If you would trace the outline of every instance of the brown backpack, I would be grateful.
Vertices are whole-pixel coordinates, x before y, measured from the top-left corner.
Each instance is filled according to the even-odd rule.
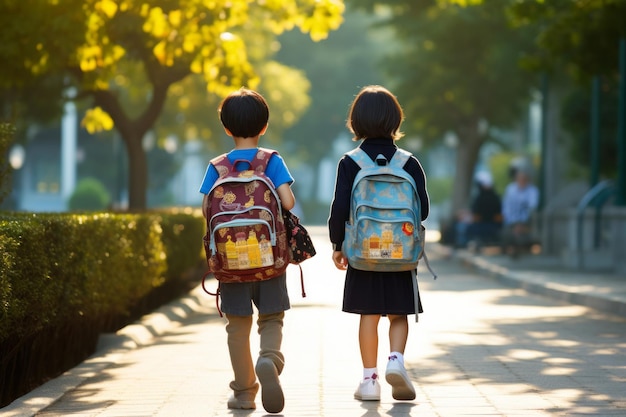
[[[239,282],[262,281],[276,277],[284,273],[291,259],[282,212],[281,204],[275,188],[271,181],[264,173],[271,156],[277,151],[260,148],[252,161],[238,160],[231,164],[225,154],[210,161],[220,176],[209,192],[210,203],[206,217],[207,229],[204,238],[204,246],[209,268],[219,282]],[[250,165],[247,170],[238,171],[234,168],[238,163]]]

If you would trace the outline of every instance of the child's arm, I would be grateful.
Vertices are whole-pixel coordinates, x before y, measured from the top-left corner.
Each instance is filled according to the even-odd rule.
[[[332,255],[332,258],[335,265],[337,269],[342,270],[346,270],[348,265],[347,259],[345,255],[344,255],[342,251],[334,251]]]
[[[202,212],[204,217],[206,218],[207,216],[208,211],[209,207],[209,198],[208,194],[205,194],[203,198],[202,205]]]
[[[281,202],[283,208],[289,210],[293,208],[295,204],[295,197],[289,183],[284,183],[277,188],[277,192]]]

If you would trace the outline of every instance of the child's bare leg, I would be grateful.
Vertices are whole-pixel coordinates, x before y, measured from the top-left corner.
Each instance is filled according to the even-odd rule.
[[[406,315],[389,315],[390,324],[389,333],[390,348],[391,352],[398,352],[404,354],[405,349],[408,337],[408,321]]]
[[[361,315],[360,319],[359,334],[359,341],[363,365],[363,378],[354,395],[356,399],[364,401],[380,401],[380,385],[378,381],[377,359],[378,341],[378,336],[377,332],[380,315]]]
[[[392,386],[392,395],[395,400],[411,400],[415,398],[415,390],[404,366],[404,352],[408,336],[408,321],[406,315],[389,315],[390,325],[389,333],[390,347],[391,350],[385,374],[387,382]]]
[[[230,387],[234,392],[234,397],[230,400],[228,404],[230,408],[254,408],[254,400],[258,389],[250,349],[250,334],[252,323],[252,316],[242,316],[226,315],[228,322],[226,326],[228,345],[231,362],[234,374],[234,380],[230,383]]]
[[[359,341],[362,359],[364,368],[377,368],[378,337],[378,325],[381,315],[361,315],[359,331]]]

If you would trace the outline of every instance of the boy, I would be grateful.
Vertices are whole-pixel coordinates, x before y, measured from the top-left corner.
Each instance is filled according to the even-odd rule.
[[[255,400],[259,385],[256,381],[257,376],[261,385],[262,402],[265,410],[272,413],[281,412],[284,406],[284,397],[278,376],[281,374],[284,364],[284,357],[280,350],[281,346],[284,311],[289,309],[290,305],[286,285],[286,274],[264,281],[237,283],[220,283],[221,307],[228,321],[226,327],[229,352],[235,379],[229,384],[233,392],[227,403],[230,409],[256,409]],[[227,135],[232,136],[235,147],[226,155],[231,163],[240,160],[251,161],[257,153],[259,140],[268,127],[269,109],[265,100],[258,92],[242,88],[224,99],[218,109],[220,119]],[[292,209],[296,201],[290,186],[294,181],[288,169],[280,155],[274,153],[269,161],[265,172],[275,186],[283,208]],[[210,204],[208,195],[219,176],[215,167],[209,163],[200,190],[204,195],[202,207],[205,218]],[[260,351],[256,366],[253,365],[250,347],[250,335],[253,314],[252,303],[257,307],[259,315],[257,321],[260,338]],[[238,170],[247,168],[235,166]]]

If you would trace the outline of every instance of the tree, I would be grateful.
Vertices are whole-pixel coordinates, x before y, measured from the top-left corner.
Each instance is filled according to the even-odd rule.
[[[10,178],[11,171],[8,159],[9,148],[13,134],[13,128],[10,124],[4,123],[0,123],[0,204],[2,203],[6,195],[6,191],[5,186]]]
[[[618,66],[618,40],[626,36],[626,2],[619,0],[590,1],[582,0],[553,0],[549,1],[533,0],[519,0],[510,5],[510,14],[516,27],[533,26],[538,32],[536,39],[537,50],[525,61],[527,65],[535,70],[548,71],[563,67],[579,81],[587,82],[590,77],[597,75],[615,77]]]
[[[439,141],[446,133],[451,132],[458,138],[456,168],[451,206],[453,214],[469,200],[474,168],[482,145],[492,139],[490,127],[507,128],[519,122],[524,106],[530,98],[532,77],[520,69],[519,62],[530,46],[530,36],[526,31],[511,28],[507,20],[507,2],[501,0],[467,1],[428,1],[392,0],[384,2],[368,0],[357,3],[370,9],[384,11],[381,25],[392,27],[401,42],[393,46],[385,62],[390,87],[396,92],[407,116],[405,130],[408,136],[416,136],[427,142]]]
[[[563,101],[561,109],[561,117],[564,127],[571,135],[572,140],[568,142],[569,148],[570,161],[575,162],[577,167],[587,168],[583,173],[587,174],[590,167],[591,144],[590,125],[591,93],[589,86],[573,86]],[[601,162],[598,167],[600,176],[604,178],[616,178],[618,169],[617,164],[618,145],[616,140],[617,134],[617,116],[618,102],[616,80],[609,78],[602,80],[599,119],[599,154],[598,158]]]
[[[295,126],[287,131],[292,141],[298,144],[304,160],[317,161],[326,155],[334,139],[343,132],[347,134],[346,119],[350,103],[361,87],[368,84],[378,84],[383,82],[382,72],[377,68],[375,61],[382,58],[386,39],[368,28],[373,23],[373,18],[363,13],[347,9],[345,16],[345,23],[322,44],[314,44],[304,47],[303,35],[296,32],[286,33],[280,37],[281,48],[276,57],[282,62],[302,69],[314,87],[311,92],[311,106]]]
[[[147,163],[142,141],[146,133],[152,129],[164,106],[171,86],[194,74],[201,75],[209,93],[222,96],[243,85],[255,88],[259,81],[254,62],[245,43],[257,34],[265,37],[298,27],[314,40],[320,40],[342,23],[343,4],[336,0],[291,0],[258,2],[247,0],[219,0],[208,2],[201,0],[46,0],[6,0],[0,8],[0,23],[3,27],[0,50],[0,58],[9,65],[0,69],[0,88],[21,93],[34,83],[51,77],[56,81],[55,88],[70,92],[69,100],[89,99],[91,107],[82,123],[91,132],[116,128],[125,144],[129,163],[129,209],[146,208]],[[144,84],[149,87],[140,106],[125,107],[122,98],[126,82]]]
[[[553,75],[551,83],[555,84],[566,78],[574,82],[563,104],[562,119],[564,126],[574,137],[570,147],[572,159],[589,168],[590,138],[591,77],[599,77],[601,87],[600,112],[600,173],[608,177],[614,177],[618,171],[616,135],[617,131],[618,93],[619,78],[618,69],[618,47],[620,39],[626,38],[626,2],[622,0],[589,1],[581,0],[554,0],[550,1],[522,0],[512,4],[510,13],[516,26],[521,27],[534,26],[538,32],[536,39],[536,51],[525,60],[525,65],[531,69]]]
[[[295,188],[298,200],[308,221],[323,223],[327,220],[327,202],[318,201],[319,180],[325,176],[319,171],[321,159],[328,157],[334,146],[334,141],[342,134],[346,136],[346,146],[350,146],[349,132],[345,125],[350,103],[361,87],[370,84],[383,84],[383,75],[376,64],[377,58],[382,58],[389,33],[381,33],[370,28],[374,18],[366,13],[348,8],[344,15],[345,21],[339,29],[331,33],[328,39],[321,43],[311,43],[306,39],[306,35],[293,31],[279,36],[281,47],[276,57],[279,61],[302,70],[311,85],[310,94],[310,105],[299,120],[284,133],[285,139],[282,149],[290,154],[290,164],[291,168],[306,170],[312,173],[310,184],[297,178]]]

